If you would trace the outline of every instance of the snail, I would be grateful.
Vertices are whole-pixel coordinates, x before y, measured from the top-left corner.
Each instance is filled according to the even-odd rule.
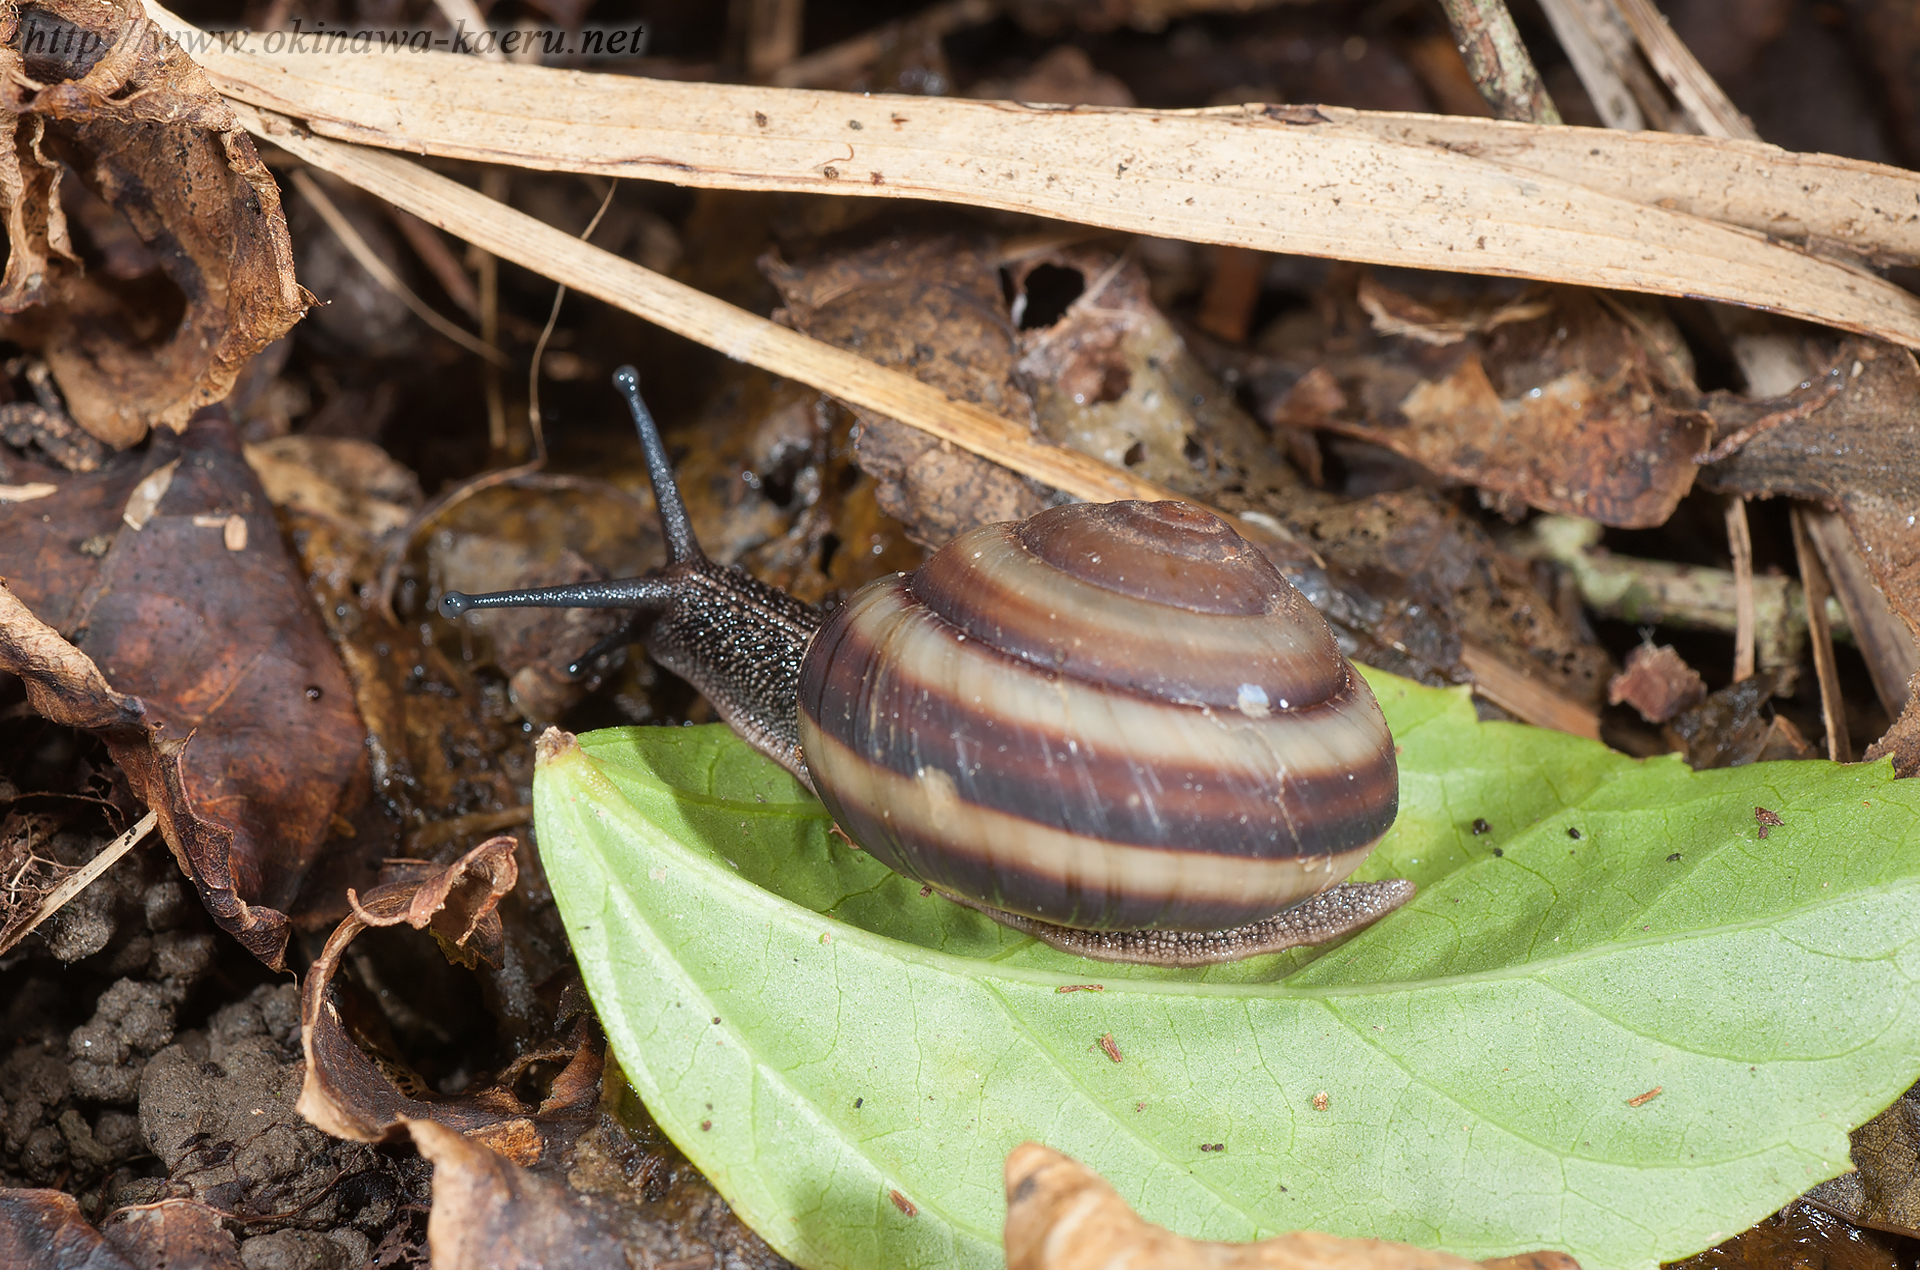
[[[690,682],[743,738],[815,790],[848,840],[899,873],[1061,949],[1105,960],[1196,966],[1334,938],[1359,929],[1412,898],[1411,881],[1343,884],[1396,818],[1396,749],[1372,692],[1338,650],[1329,626],[1259,550],[1212,513],[1183,502],[1072,504],[961,534],[914,571],[874,581],[829,615],[701,552],[634,370],[615,373],[640,435],[668,548],[668,564],[639,577],[482,595],[445,593],[441,613],[520,605],[633,609],[633,620],[569,667],[571,673],[638,636],[656,662]]]

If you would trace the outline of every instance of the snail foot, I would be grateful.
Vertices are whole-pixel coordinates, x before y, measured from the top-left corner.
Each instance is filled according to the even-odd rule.
[[[1374,882],[1340,884],[1260,921],[1219,931],[1140,930],[1096,931],[1075,929],[1008,912],[958,896],[948,897],[1064,952],[1104,961],[1159,966],[1190,967],[1217,964],[1295,947],[1317,945],[1359,931],[1413,899],[1416,884],[1404,879],[1388,879]]]

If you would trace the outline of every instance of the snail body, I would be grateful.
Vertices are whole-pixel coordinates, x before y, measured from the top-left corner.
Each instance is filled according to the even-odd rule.
[[[1412,896],[1404,880],[1340,886],[1392,824],[1398,806],[1394,745],[1373,694],[1341,654],[1326,623],[1259,551],[1212,514],[1183,502],[1074,504],[966,533],[941,548],[917,571],[874,581],[828,617],[699,552],[632,371],[615,375],[636,416],[668,539],[669,565],[640,578],[484,596],[446,595],[442,612],[515,604],[634,608],[637,622],[584,657],[626,641],[641,624],[649,654],[698,688],[742,737],[810,784],[848,838],[894,870],[1063,948],[1106,959],[1197,965],[1335,937],[1365,925]]]

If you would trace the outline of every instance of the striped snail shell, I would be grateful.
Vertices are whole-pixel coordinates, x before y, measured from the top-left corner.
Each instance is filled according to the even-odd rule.
[[[1398,804],[1394,745],[1374,696],[1338,650],[1329,626],[1260,551],[1211,513],[1183,502],[1076,504],[960,535],[915,571],[873,582],[829,616],[701,553],[631,367],[614,376],[636,418],[668,544],[669,564],[642,577],[440,600],[444,615],[511,605],[630,608],[635,619],[572,667],[639,635],[656,661],[694,684],[743,738],[815,788],[844,834],[894,870],[1061,948],[1109,960],[1198,965],[1327,940],[1361,928],[1412,897],[1406,880],[1340,885],[1393,823]]]
[[[896,871],[994,908],[1076,929],[1218,930],[1262,919],[1347,877],[1394,821],[1398,786],[1393,743],[1373,694],[1340,654],[1328,625],[1262,554],[1217,517],[1190,504],[1122,502],[1061,506],[1019,523],[989,525],[952,540],[915,573],[874,582],[835,613],[812,642],[798,688],[800,740],[813,785],[845,833]]]

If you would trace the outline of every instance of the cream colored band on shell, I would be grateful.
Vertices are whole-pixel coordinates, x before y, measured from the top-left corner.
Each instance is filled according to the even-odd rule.
[[[800,720],[802,744],[817,774],[826,769],[837,796],[862,807],[884,809],[880,814],[907,841],[1036,875],[1084,892],[1259,908],[1269,904],[1271,913],[1343,881],[1371,853],[1373,842],[1337,854],[1275,860],[1215,855],[1192,849],[1144,847],[1086,838],[1009,814],[962,802],[948,773],[926,771],[909,778],[872,764],[825,734],[803,713]],[[1002,904],[1002,897],[977,897],[990,904]]]

